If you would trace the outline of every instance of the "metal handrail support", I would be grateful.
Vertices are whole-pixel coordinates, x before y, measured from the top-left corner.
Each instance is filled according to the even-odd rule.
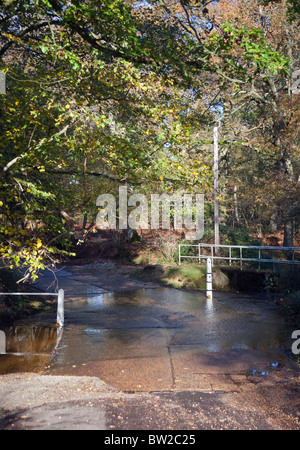
[[[221,260],[228,261],[231,266],[233,261],[240,261],[240,269],[242,270],[243,266],[243,262],[258,262],[260,267],[261,263],[272,263],[274,268],[276,264],[300,264],[300,259],[298,260],[295,259],[295,252],[299,252],[300,257],[300,247],[288,247],[266,246],[258,246],[236,245],[219,245],[211,244],[199,243],[197,244],[179,244],[179,263],[180,265],[183,258],[198,259],[199,263],[200,263],[202,259],[206,259],[211,258],[213,264],[215,260]],[[197,256],[181,255],[181,247],[198,247],[198,251]],[[291,252],[291,259],[287,260],[279,259],[274,258],[274,251],[282,251]],[[243,249],[254,249],[258,250],[258,258],[248,258],[243,255]],[[229,248],[229,256],[222,256],[214,254],[214,250],[217,246],[218,250],[220,248]],[[262,250],[272,251],[272,259],[262,258]],[[234,257],[232,254],[232,249],[239,249],[239,257]],[[206,248],[210,249],[210,254],[204,255],[202,250]]]
[[[63,289],[59,289],[57,293],[25,293],[27,292],[17,293],[6,292],[2,293],[1,291],[0,295],[14,296],[18,296],[22,295],[27,296],[57,296],[58,299],[57,304],[57,324],[61,327],[65,326],[64,325],[64,291]]]

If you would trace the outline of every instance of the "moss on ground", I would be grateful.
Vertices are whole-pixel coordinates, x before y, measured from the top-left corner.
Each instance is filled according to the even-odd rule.
[[[206,267],[198,265],[183,265],[175,267],[167,267],[162,277],[162,281],[168,285],[176,288],[193,289],[206,290]]]
[[[179,266],[174,264],[170,265],[149,265],[142,267],[137,267],[137,269],[131,273],[131,277],[141,280],[154,282],[155,283],[170,287],[195,290],[206,290],[206,266],[202,266],[198,264],[184,264]]]

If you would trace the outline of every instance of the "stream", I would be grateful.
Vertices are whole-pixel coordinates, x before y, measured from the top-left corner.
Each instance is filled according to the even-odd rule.
[[[10,327],[1,327],[0,340],[0,374],[29,371],[41,371],[49,364],[53,370],[63,370],[67,367],[83,366],[90,362],[96,362],[136,358],[155,358],[194,352],[212,353],[232,350],[257,352],[263,355],[273,364],[284,363],[286,357],[284,351],[291,348],[291,331],[277,308],[260,295],[238,294],[215,292],[213,300],[208,300],[203,292],[185,291],[168,288],[142,289],[120,292],[106,292],[100,289],[90,289],[86,287],[86,295],[82,295],[65,304],[65,325],[63,329],[53,326],[56,321],[53,315],[30,318],[21,321]]]

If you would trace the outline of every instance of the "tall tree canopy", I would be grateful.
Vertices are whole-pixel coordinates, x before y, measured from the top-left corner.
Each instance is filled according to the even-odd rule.
[[[231,155],[231,145],[239,145],[240,150],[259,147],[259,154],[275,153],[279,148],[286,168],[292,163],[294,149],[286,144],[293,129],[294,112],[283,112],[286,99],[277,89],[289,79],[294,57],[287,46],[282,48],[278,32],[274,38],[276,20],[261,11],[281,11],[282,31],[292,39],[293,27],[289,20],[297,20],[297,3],[252,1],[247,15],[241,19],[237,15],[246,2],[218,2],[167,0],[159,1],[107,0],[95,1],[18,0],[5,2],[1,7],[0,66],[7,76],[7,94],[0,97],[1,213],[0,250],[3,261],[29,268],[26,276],[34,277],[47,261],[54,261],[55,255],[71,251],[70,217],[81,212],[84,227],[88,211],[95,210],[95,201],[100,192],[112,192],[121,184],[157,191],[177,189],[202,192],[210,189],[211,173],[208,130],[221,117],[226,131],[225,153]],[[260,130],[260,134],[251,134],[251,146],[244,134],[254,128]],[[233,114],[240,137],[230,131]],[[285,134],[274,135],[284,120]],[[271,118],[261,126],[261,118],[265,115]]]

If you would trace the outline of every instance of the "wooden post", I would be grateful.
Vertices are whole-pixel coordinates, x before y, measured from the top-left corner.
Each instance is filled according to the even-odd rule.
[[[219,194],[218,173],[218,162],[219,158],[218,151],[218,128],[220,127],[214,127],[214,224],[215,244],[216,246],[220,245],[219,228]],[[215,250],[216,256],[219,252],[219,248],[215,246]]]
[[[212,299],[212,262],[210,258],[207,258],[207,278],[206,295],[207,299]]]
[[[236,221],[238,226],[239,226],[240,222],[239,215],[238,204],[237,191],[237,187],[235,184],[234,189],[234,208]]]
[[[64,291],[63,289],[59,289],[58,293],[57,308],[57,324],[61,327],[65,326],[64,325]]]

